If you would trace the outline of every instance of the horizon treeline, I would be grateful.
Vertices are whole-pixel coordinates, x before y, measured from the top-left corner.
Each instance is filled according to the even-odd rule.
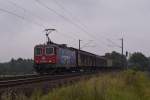
[[[12,58],[9,62],[1,63],[0,64],[0,75],[19,75],[26,74],[30,74],[34,73],[33,64],[33,60],[31,59],[26,59],[20,58],[16,59]]]

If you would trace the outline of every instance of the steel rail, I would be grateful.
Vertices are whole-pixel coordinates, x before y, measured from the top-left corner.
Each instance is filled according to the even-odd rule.
[[[11,75],[7,76],[0,76],[0,81],[12,80],[19,79],[27,78],[32,77],[37,77],[39,75],[37,74],[27,74],[23,75],[15,75],[9,76]]]
[[[32,77],[19,79],[9,80],[4,80],[0,81],[0,88],[12,87],[20,85],[29,84],[41,82],[47,81],[51,81],[63,79],[75,77],[86,75],[90,74],[92,73],[71,73],[71,74],[57,75],[48,75],[42,76]]]

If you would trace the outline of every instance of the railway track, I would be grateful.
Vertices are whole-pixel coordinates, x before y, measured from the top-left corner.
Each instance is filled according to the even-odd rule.
[[[4,88],[13,87],[20,85],[36,83],[41,82],[48,81],[52,81],[65,79],[70,78],[82,76],[91,74],[93,73],[69,73],[71,74],[57,75],[43,75],[45,76],[36,75],[24,76],[15,78],[15,77],[10,79],[8,78],[1,80],[0,81],[0,88]]]
[[[25,75],[14,75],[4,76],[0,76],[0,81],[5,81],[3,80],[7,81],[5,80],[11,80],[20,79],[32,77],[37,77],[39,75],[37,74],[27,74]]]

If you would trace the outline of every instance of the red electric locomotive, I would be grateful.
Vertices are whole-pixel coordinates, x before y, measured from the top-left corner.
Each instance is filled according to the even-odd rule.
[[[48,72],[47,70],[49,69],[49,66],[52,66],[56,64],[57,60],[56,52],[56,48],[54,44],[51,42],[49,37],[48,36],[50,32],[55,31],[55,29],[46,29],[45,32],[46,30],[46,35],[48,39],[48,40],[47,44],[41,45],[36,45],[34,49],[34,67],[38,73],[43,73],[47,71]]]
[[[47,34],[46,35],[48,39],[48,40],[47,44],[40,45],[36,45],[34,49],[34,67],[36,70],[36,72],[41,73],[51,73],[53,72],[65,70],[76,66],[76,51],[67,47],[66,45],[62,44],[63,45],[57,44],[52,42],[48,36],[48,35],[50,32],[56,30],[54,29],[50,29],[46,30]]]

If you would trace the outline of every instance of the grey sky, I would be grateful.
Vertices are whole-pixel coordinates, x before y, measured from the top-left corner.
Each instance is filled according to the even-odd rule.
[[[0,62],[9,61],[12,57],[16,58],[20,57],[27,58],[33,58],[33,49],[36,44],[43,43],[45,42],[45,36],[43,32],[44,28],[56,28],[58,32],[54,32],[51,36],[52,40],[57,43],[65,43],[69,45],[69,46],[78,47],[78,38],[82,39],[82,46],[90,41],[88,40],[94,40],[89,44],[95,47],[86,47],[82,49],[92,52],[97,54],[102,55],[107,52],[110,52],[114,50],[121,52],[120,48],[109,46],[107,45],[113,45],[108,41],[111,40],[120,46],[120,39],[124,35],[125,41],[125,49],[130,52],[139,51],[144,53],[150,56],[149,38],[150,36],[150,1],[148,0],[57,0],[57,4],[54,0],[39,0],[50,8],[53,9],[62,16],[58,16],[58,15],[42,6],[34,0],[0,0],[0,9],[4,9],[10,12],[12,12],[23,18],[23,19],[7,13],[0,11]],[[63,16],[69,18],[70,21],[68,21],[62,17]],[[62,5],[66,10],[62,9]],[[78,28],[82,26],[82,29]],[[125,33],[123,35],[121,33]]]

